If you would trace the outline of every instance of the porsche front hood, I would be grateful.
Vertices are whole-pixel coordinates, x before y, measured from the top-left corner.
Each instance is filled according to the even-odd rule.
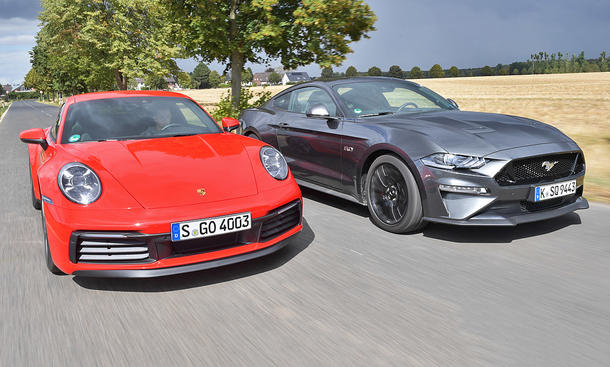
[[[84,159],[96,161],[105,169],[145,208],[159,208],[198,204],[250,196],[258,193],[250,158],[241,142],[230,135],[222,134],[210,134],[181,137],[123,141],[112,141],[76,144],[69,144],[69,149],[76,149]]]
[[[558,130],[550,126],[534,120],[507,115],[453,110],[449,111],[393,115],[383,125],[394,128],[413,130],[430,138],[430,140],[449,152],[456,154],[483,156],[499,151],[520,147],[550,143],[572,141]]]

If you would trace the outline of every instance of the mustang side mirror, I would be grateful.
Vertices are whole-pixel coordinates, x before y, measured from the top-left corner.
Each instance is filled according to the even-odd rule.
[[[306,112],[306,116],[308,117],[321,118],[331,118],[331,117],[325,105],[321,104],[315,104],[308,108]]]
[[[452,99],[447,99],[447,100],[451,105],[457,109],[459,109],[459,107],[457,103]]]
[[[28,144],[37,144],[41,145],[44,150],[47,150],[48,144],[46,140],[46,136],[44,130],[40,128],[35,128],[27,130],[21,132],[19,136],[21,141]]]
[[[229,117],[225,117],[221,120],[223,128],[226,132],[230,132],[238,128],[239,128],[240,124],[238,120],[234,118]]]

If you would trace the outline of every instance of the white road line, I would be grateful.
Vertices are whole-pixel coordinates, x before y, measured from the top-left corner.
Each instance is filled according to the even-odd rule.
[[[7,109],[2,115],[0,118],[0,122],[1,124],[5,116],[8,112],[10,109],[12,105],[12,102]]]
[[[355,250],[351,249],[349,250],[359,255],[363,256],[363,254]]]

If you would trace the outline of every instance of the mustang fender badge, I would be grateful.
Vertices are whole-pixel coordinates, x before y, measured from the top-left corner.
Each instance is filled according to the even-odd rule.
[[[199,188],[201,189],[197,189],[197,193],[201,196],[205,196],[206,192],[207,191],[203,188]]]
[[[542,161],[542,166],[547,172],[551,170],[558,162],[559,161],[554,161],[552,162],[548,161],[544,161],[543,163]]]

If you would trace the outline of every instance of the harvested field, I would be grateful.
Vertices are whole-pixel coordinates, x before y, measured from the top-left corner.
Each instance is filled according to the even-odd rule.
[[[465,110],[511,114],[532,118],[555,126],[574,139],[584,150],[587,162],[587,174],[585,188],[585,197],[597,201],[610,202],[610,144],[610,72],[596,73],[508,76],[451,78],[437,79],[420,79],[415,81],[448,98],[452,98]],[[196,100],[206,107],[212,109],[228,89],[212,89],[210,90],[188,90],[183,92]],[[284,85],[264,88],[274,94],[286,88]],[[264,90],[256,86],[253,91]]]

